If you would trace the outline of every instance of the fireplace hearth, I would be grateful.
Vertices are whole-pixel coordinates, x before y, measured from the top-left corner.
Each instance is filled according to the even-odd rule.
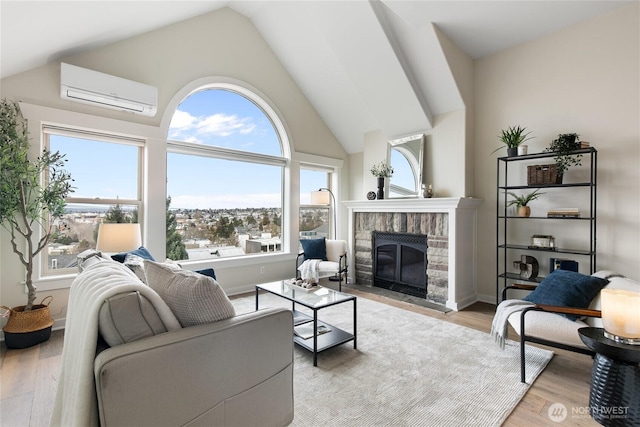
[[[428,262],[427,257],[428,239],[427,235],[410,233],[384,232],[374,231],[372,235],[373,265],[373,286],[421,298],[427,298],[427,268]]]

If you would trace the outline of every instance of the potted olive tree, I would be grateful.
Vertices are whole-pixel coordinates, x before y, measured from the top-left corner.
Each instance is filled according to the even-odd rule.
[[[510,206],[517,205],[517,215],[520,217],[529,217],[531,212],[528,203],[536,199],[545,193],[539,193],[539,189],[538,189],[526,195],[523,194],[519,196],[512,192],[507,192],[513,199],[508,202],[506,206]]]
[[[0,224],[9,232],[12,249],[25,269],[25,282],[28,292],[26,305],[12,308],[1,306],[9,311],[9,319],[4,328],[6,346],[14,348],[22,348],[37,344],[49,338],[53,321],[46,303],[35,304],[36,288],[33,283],[34,260],[47,246],[54,234],[53,221],[63,216],[66,196],[72,191],[70,174],[64,170],[64,156],[58,152],[53,153],[44,149],[40,156],[34,159],[29,156],[29,140],[26,121],[21,114],[20,108],[17,102],[4,99],[0,101]]]

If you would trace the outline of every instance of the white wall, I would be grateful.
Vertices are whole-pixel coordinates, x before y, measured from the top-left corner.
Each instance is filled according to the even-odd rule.
[[[164,210],[164,141],[156,134],[161,124],[165,110],[175,94],[192,81],[213,76],[231,77],[240,80],[257,89],[276,106],[289,131],[293,154],[305,153],[341,160],[347,158],[346,153],[250,21],[244,16],[225,8],[121,42],[63,59],[64,62],[152,85],[159,88],[159,108],[156,117],[148,118],[61,100],[59,94],[60,71],[58,62],[3,79],[0,83],[0,96],[54,109],[70,122],[76,119],[73,113],[83,113],[100,118],[111,118],[124,124],[121,128],[130,128],[131,123],[146,126],[151,134],[139,135],[152,138],[147,152],[150,190],[148,204]],[[275,258],[254,257],[216,267],[217,274],[225,289],[231,293],[251,289],[256,280],[266,281],[293,276],[294,270],[294,255]],[[0,246],[0,303],[9,306],[23,305],[27,298],[19,284],[24,273],[11,249],[6,232],[2,230]],[[164,215],[147,218],[146,244],[160,252],[164,250],[153,236],[162,236],[164,232]],[[68,291],[64,289],[39,293],[38,299],[51,293],[55,299],[51,307],[56,320],[64,317]],[[290,217],[295,224],[291,241],[297,236],[297,190],[294,204],[288,206]],[[297,188],[298,178],[292,178],[288,184],[292,190]],[[259,268],[266,263],[265,274],[259,275]],[[293,162],[293,172],[297,173],[297,163]],[[345,177],[341,186],[347,188],[347,182]]]
[[[639,3],[634,3],[588,22],[582,23],[557,33],[477,61],[475,65],[475,179],[476,195],[485,201],[479,211],[478,259],[479,291],[487,301],[495,302],[495,257],[496,155],[490,155],[492,150],[501,145],[497,138],[500,130],[511,125],[525,126],[535,138],[529,142],[529,152],[540,152],[560,133],[576,132],[598,150],[597,268],[614,270],[638,280],[640,276],[640,165],[639,101],[640,97],[639,38]],[[549,194],[532,204],[532,210],[537,209],[544,216],[548,207],[568,202]],[[581,232],[565,226],[566,240]],[[579,169],[571,169],[566,178],[582,173]],[[498,155],[506,155],[503,149]]]

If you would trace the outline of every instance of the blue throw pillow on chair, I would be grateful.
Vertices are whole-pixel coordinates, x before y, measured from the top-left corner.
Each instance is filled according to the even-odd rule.
[[[554,271],[549,275],[545,277],[532,293],[522,299],[537,304],[579,308],[588,308],[591,302],[598,294],[603,287],[607,285],[608,280],[571,271],[558,269]],[[579,318],[578,316],[567,314],[559,314],[573,321]]]
[[[306,239],[300,240],[304,254],[304,260],[313,259],[319,259],[327,261],[326,244],[324,237],[317,239]]]

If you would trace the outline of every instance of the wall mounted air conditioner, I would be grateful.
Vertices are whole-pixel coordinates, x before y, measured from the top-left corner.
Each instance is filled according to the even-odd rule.
[[[157,88],[152,86],[68,64],[61,63],[61,98],[86,104],[135,113],[147,116],[155,116],[157,109]]]

